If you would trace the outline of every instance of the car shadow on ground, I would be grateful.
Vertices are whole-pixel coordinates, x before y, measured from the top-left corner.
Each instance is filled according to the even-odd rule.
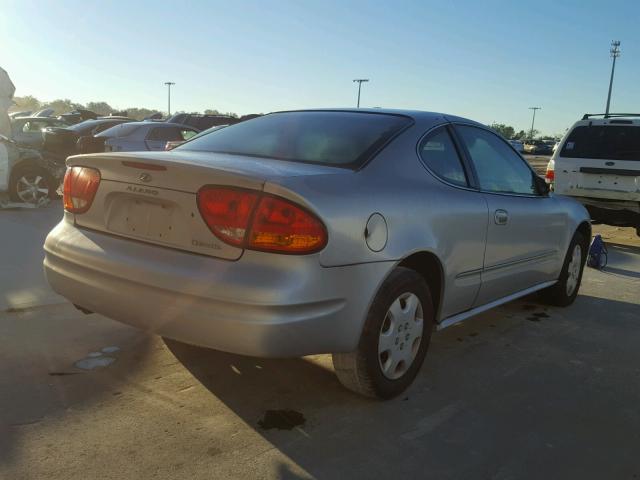
[[[344,390],[334,376],[328,355],[284,360],[264,360],[203,349],[166,340],[167,346],[177,359],[217,398],[308,474],[321,478],[354,477],[410,478],[418,472],[432,471],[434,478],[538,478],[539,469],[554,464],[558,477],[591,478],[610,475],[617,478],[636,472],[634,450],[640,418],[628,408],[640,401],[639,351],[640,331],[637,326],[635,304],[582,295],[571,309],[548,308],[530,297],[499,308],[435,334],[427,359],[414,385],[404,394],[385,403],[360,397]],[[281,412],[281,422],[267,422],[269,411]],[[283,464],[281,478],[299,478]],[[601,455],[584,455],[589,451],[607,451],[606,460]]]

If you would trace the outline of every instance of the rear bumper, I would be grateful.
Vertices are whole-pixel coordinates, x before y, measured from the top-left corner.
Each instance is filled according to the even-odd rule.
[[[303,256],[287,256],[246,251],[239,261],[227,261],[165,248],[77,228],[66,218],[46,238],[44,267],[47,279],[54,290],[75,304],[118,321],[180,341],[233,353],[269,357],[299,356],[318,353],[352,351],[356,348],[369,304],[378,287],[393,266],[393,262],[372,263],[345,267],[323,268],[319,264],[317,255]]]

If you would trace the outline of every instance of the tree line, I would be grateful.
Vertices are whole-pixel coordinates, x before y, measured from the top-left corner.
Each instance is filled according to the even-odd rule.
[[[115,109],[106,102],[102,101],[94,101],[83,104],[75,102],[69,99],[58,99],[51,101],[41,101],[33,96],[13,97],[15,104],[9,111],[28,111],[35,112],[43,109],[50,108],[54,110],[54,115],[58,115],[79,109],[84,109],[92,111],[99,115],[104,116],[126,112],[127,117],[137,120],[141,120],[155,114],[165,114],[159,110],[137,107],[131,107],[124,109]],[[206,109],[203,114],[220,115],[226,115],[238,118],[237,114],[233,112],[222,113],[215,109]],[[176,113],[185,113],[178,110]],[[187,112],[190,113],[200,113],[198,112]]]
[[[548,135],[544,136],[540,136],[540,131],[536,129],[522,130],[516,132],[513,127],[505,124],[494,123],[489,126],[497,132],[507,139],[514,140],[519,140],[521,141],[531,139],[539,138],[542,140],[556,140],[558,136],[552,136]]]

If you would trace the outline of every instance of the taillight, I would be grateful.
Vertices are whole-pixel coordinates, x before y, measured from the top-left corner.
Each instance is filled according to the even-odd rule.
[[[202,217],[213,233],[222,240],[234,246],[243,246],[251,216],[258,197],[258,192],[237,189],[204,187],[197,193],[197,203]]]
[[[547,183],[553,183],[555,176],[554,169],[547,169],[546,172],[545,177],[545,181],[546,179]]]
[[[100,182],[100,172],[96,169],[85,167],[75,166],[67,169],[64,179],[63,186],[63,201],[65,210],[71,213],[80,214],[88,211],[92,203]]]
[[[324,224],[312,213],[290,201],[283,198],[250,190],[237,189],[225,187],[204,187],[198,192],[197,202],[200,213],[212,232],[223,241],[234,246],[250,249],[280,253],[303,254],[311,253],[321,250],[327,243],[327,233]]]

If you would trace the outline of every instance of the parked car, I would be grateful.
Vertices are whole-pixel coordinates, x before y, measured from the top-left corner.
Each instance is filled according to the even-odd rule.
[[[47,128],[44,133],[44,142],[43,149],[47,154],[56,156],[64,159],[68,156],[80,153],[91,153],[95,151],[92,138],[95,135],[103,131],[112,127],[123,123],[134,122],[135,120],[124,117],[101,117],[94,120],[88,120],[74,125],[61,128]]]
[[[640,237],[640,118],[640,114],[622,114],[596,115],[586,114],[583,118],[574,124],[560,143],[547,168],[547,180],[554,183],[554,192],[572,197],[584,204],[594,221],[612,225],[634,227]]]
[[[34,204],[39,204],[48,199],[56,197],[56,190],[62,179],[65,171],[65,166],[56,163],[44,158],[37,150],[20,147],[13,139],[0,135],[0,146],[6,157],[6,165],[1,165],[0,172],[0,194],[7,193],[11,202],[20,202]]]
[[[524,153],[524,145],[522,141],[516,140],[509,140],[509,142],[517,152],[522,153]]]
[[[42,148],[44,141],[44,130],[48,127],[57,127],[64,128],[68,126],[65,122],[51,117],[17,117],[11,120],[12,138],[21,146],[38,149]]]
[[[200,131],[196,129],[185,125],[171,123],[147,121],[116,126],[95,135],[95,140],[103,142],[103,147],[95,150],[119,152],[134,151],[157,150],[164,150],[168,141],[177,141],[182,142],[188,140]]]
[[[190,140],[193,140],[207,134],[225,127],[229,125],[219,125],[200,132],[193,136]],[[184,144],[188,140],[174,140],[166,142],[165,146],[165,150],[171,150],[180,145]]]
[[[176,114],[167,119],[167,123],[175,123],[190,126],[196,128],[199,132],[215,126],[226,125],[235,123],[239,120],[237,118],[225,115],[192,114],[180,113],[181,114]]]
[[[61,114],[58,118],[62,120],[71,125],[86,121],[87,120],[94,120],[100,117],[95,112],[88,110],[82,109],[78,109],[67,113]]]
[[[442,329],[491,308],[537,291],[549,302],[566,307],[576,299],[590,238],[589,216],[583,206],[570,198],[550,195],[546,184],[501,136],[481,124],[458,117],[427,112],[354,109],[279,112],[230,126],[167,151],[70,157],[64,184],[65,217],[46,238],[44,268],[51,287],[79,307],[180,341],[244,355],[279,357],[332,353],[336,373],[345,386],[364,395],[386,398],[399,394],[411,384],[425,358],[433,327]]]
[[[546,142],[542,140],[526,140],[524,146],[524,152],[531,154],[543,155],[552,154],[552,146]]]

